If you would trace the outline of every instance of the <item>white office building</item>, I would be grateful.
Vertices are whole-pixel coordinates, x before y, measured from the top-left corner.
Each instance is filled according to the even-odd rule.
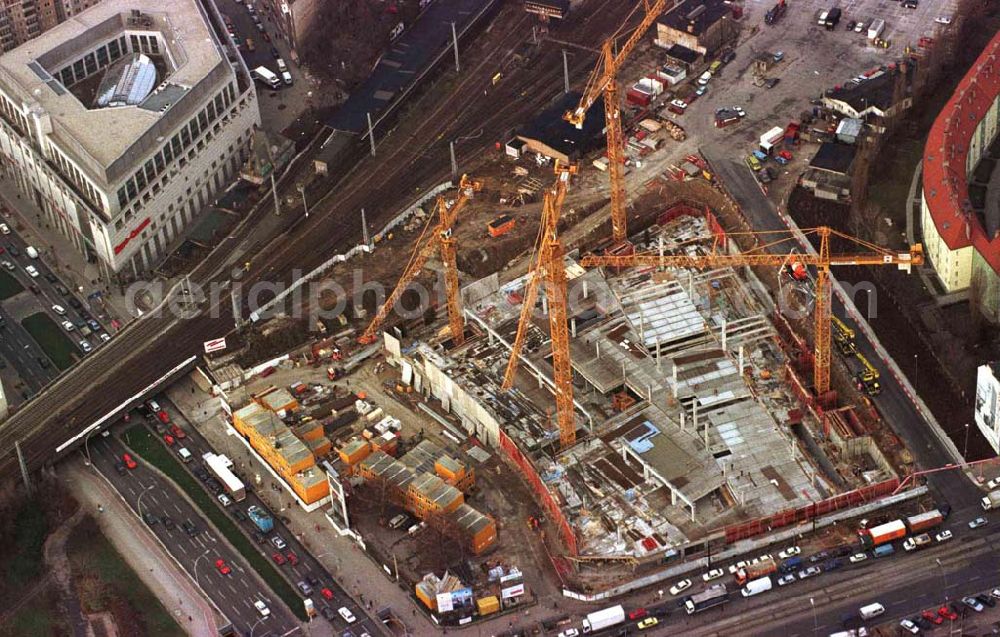
[[[97,260],[107,281],[126,282],[140,277],[164,257],[222,188],[238,177],[240,166],[250,151],[252,131],[261,122],[252,80],[212,4],[197,0],[105,0],[0,57],[0,168],[44,211],[49,225],[70,239],[79,251]]]

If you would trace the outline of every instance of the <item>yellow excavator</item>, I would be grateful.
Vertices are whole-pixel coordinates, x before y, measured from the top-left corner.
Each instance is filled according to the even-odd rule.
[[[834,327],[832,335],[835,343],[843,356],[848,357],[852,356],[856,354],[856,348],[854,343],[855,331],[845,324],[837,316],[832,316],[831,321]]]
[[[863,388],[870,396],[877,396],[881,391],[881,387],[879,381],[879,372],[861,353],[856,351],[855,356],[861,363],[863,368],[855,377],[856,384],[859,390]]]

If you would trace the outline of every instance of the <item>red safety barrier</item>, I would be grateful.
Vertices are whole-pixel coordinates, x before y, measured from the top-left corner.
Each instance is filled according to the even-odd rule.
[[[501,431],[500,434],[499,447],[508,461],[515,466],[531,487],[539,503],[547,512],[550,518],[558,527],[569,554],[573,556],[578,555],[578,547],[575,533],[563,514],[559,505],[539,476],[531,461],[527,458],[507,435]]]
[[[725,527],[726,542],[731,543],[766,533],[770,531],[797,523],[809,521],[836,511],[859,505],[893,493],[899,486],[898,477],[890,480],[868,486],[807,505],[801,508],[784,510],[772,515]]]

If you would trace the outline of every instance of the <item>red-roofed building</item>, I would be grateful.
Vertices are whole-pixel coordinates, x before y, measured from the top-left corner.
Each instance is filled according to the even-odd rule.
[[[992,40],[961,82],[933,125],[926,144],[923,161],[922,229],[926,255],[946,291],[953,292],[973,287],[984,314],[994,322],[1000,320],[1000,232],[991,219],[1000,214],[999,210],[987,203],[983,206],[984,197],[970,198],[970,183],[973,174],[996,139],[1000,119],[1000,39],[1000,33]]]

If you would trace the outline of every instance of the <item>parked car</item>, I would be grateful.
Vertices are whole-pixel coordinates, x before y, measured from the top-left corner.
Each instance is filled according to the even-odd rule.
[[[321,607],[321,613],[324,618],[331,622],[335,621],[337,617],[337,613],[333,609],[332,607],[326,606]]]
[[[980,527],[984,526],[988,524],[988,520],[983,517],[979,517],[967,523],[970,529],[976,529]]]
[[[275,534],[270,540],[271,543],[276,549],[281,550],[285,549],[287,545],[285,541],[279,536]]]
[[[232,501],[227,494],[218,494],[217,500],[221,503],[223,507],[227,507],[231,505]]]
[[[986,594],[980,594],[975,597],[979,602],[991,608],[996,606],[996,602],[994,598],[990,595]]]
[[[311,594],[313,590],[311,586],[307,582],[303,581],[299,581],[296,585],[297,589],[302,593],[302,595],[307,597]]]
[[[133,470],[137,468],[137,464],[134,460],[129,453],[123,453],[122,459],[125,465],[129,470]]]
[[[936,625],[943,624],[944,618],[938,614],[933,610],[925,610],[921,612],[921,617],[931,623]]]
[[[708,582],[721,577],[725,574],[723,570],[717,568],[709,571],[703,574],[702,577],[703,581]]]
[[[285,564],[286,561],[284,556],[280,552],[276,552],[271,555],[273,560],[278,566]]]
[[[142,515],[144,520],[148,526],[153,526],[159,522],[158,517],[151,513],[147,512]]]
[[[976,612],[982,612],[984,609],[983,605],[976,598],[969,596],[962,598],[962,603]]]
[[[918,634],[920,631],[919,627],[910,619],[904,619],[900,621],[900,627],[912,634]]]
[[[857,553],[851,556],[848,560],[852,563],[858,563],[868,559],[868,554],[863,552],[861,553]]]
[[[356,618],[350,610],[345,607],[339,607],[338,612],[346,623],[350,624],[357,620]]]
[[[958,619],[958,614],[951,608],[946,605],[939,607],[937,612],[939,616],[950,621],[954,621]]]
[[[271,614],[265,603],[261,600],[254,600],[254,606],[262,617],[267,617]]]
[[[945,530],[938,533],[935,537],[936,541],[940,543],[952,539],[953,535],[950,530]]]
[[[640,607],[629,612],[628,617],[629,620],[638,620],[643,618],[648,615],[648,611],[644,607]]]
[[[292,551],[288,551],[286,554],[287,559],[290,565],[294,566],[298,564],[299,560],[296,554]]]
[[[644,630],[656,626],[659,622],[657,618],[653,617],[649,617],[642,620],[637,623],[637,628],[640,630]]]
[[[323,597],[328,600],[332,600],[334,597],[334,595],[331,589],[327,588],[322,588],[320,592]]]
[[[675,596],[686,590],[692,586],[692,581],[689,579],[684,579],[669,588],[669,593]]]
[[[175,524],[169,516],[165,515],[161,517],[161,521],[165,529],[169,531],[175,528]]]
[[[790,573],[782,576],[778,578],[777,583],[778,587],[783,586],[795,582],[796,578],[795,574]]]
[[[183,529],[190,537],[194,537],[198,532],[197,527],[189,520],[185,520],[182,524]]]
[[[798,572],[798,579],[803,580],[818,574],[822,572],[820,568],[815,566],[811,566]]]
[[[216,559],[215,565],[218,571],[223,575],[227,575],[231,573],[231,569],[226,563],[223,559]]]
[[[786,559],[800,554],[801,550],[799,546],[791,546],[779,552],[778,557],[781,559]]]

